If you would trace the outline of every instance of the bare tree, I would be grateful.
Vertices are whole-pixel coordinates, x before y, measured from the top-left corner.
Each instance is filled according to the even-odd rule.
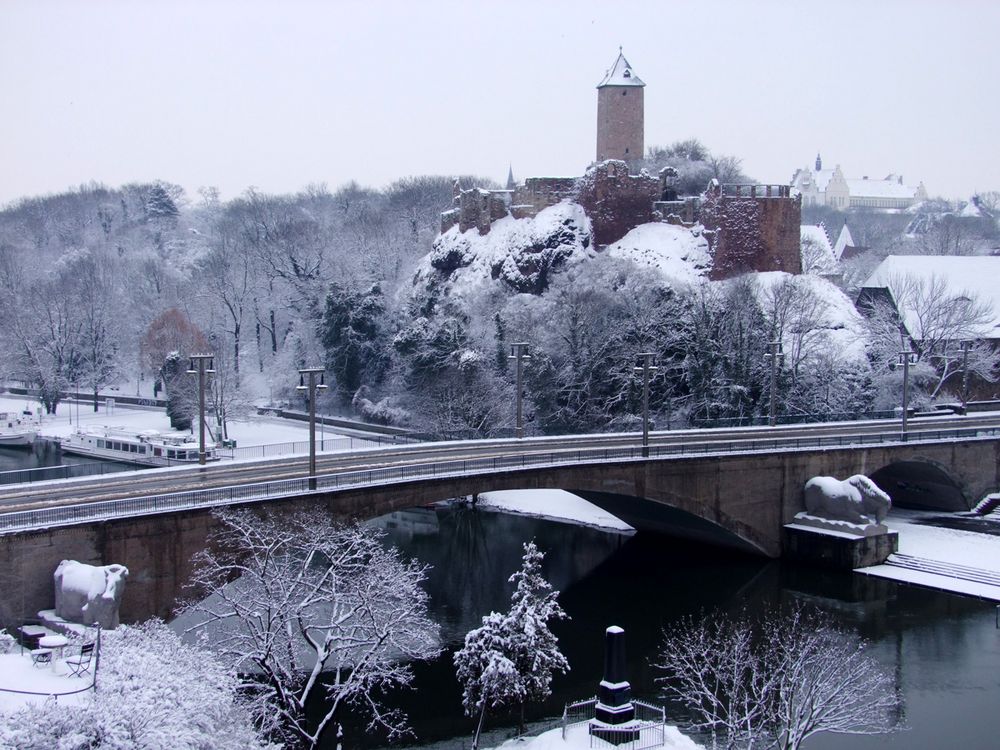
[[[996,382],[1000,353],[982,341],[984,331],[992,329],[995,313],[990,303],[967,291],[949,287],[946,279],[940,276],[921,277],[910,274],[898,274],[889,279],[886,285],[892,292],[898,314],[915,343],[919,360],[932,365],[937,374],[936,382],[932,386],[929,395],[933,398],[939,394],[948,381],[961,372],[965,358],[961,343],[967,340],[976,342],[969,352],[968,361],[969,372],[988,382]],[[869,320],[869,325],[876,337],[883,339],[891,335],[892,310],[877,311]],[[894,342],[900,342],[897,334]]]
[[[667,695],[680,700],[693,715],[692,729],[709,733],[713,747],[748,748],[763,746],[795,750],[808,738],[821,732],[863,734],[873,734],[891,731],[898,723],[900,699],[889,673],[867,652],[867,644],[856,637],[834,627],[820,615],[796,608],[786,615],[771,615],[755,623],[745,615],[735,619],[718,612],[699,619],[690,618],[665,631],[665,639],[656,665],[667,674],[660,680]]]
[[[667,674],[659,680],[666,696],[678,700],[693,716],[689,729],[709,734],[713,748],[751,748],[766,741],[768,734],[768,698],[772,680],[755,658],[751,628],[720,614],[714,614],[696,621],[692,616],[664,630],[664,644],[654,665]]]
[[[771,708],[776,747],[782,750],[796,750],[812,735],[824,732],[856,734],[876,734],[890,731],[899,719],[900,699],[889,673],[872,657],[866,653],[867,644],[856,637],[834,627],[818,615],[797,608],[783,618],[771,618],[764,623],[765,659],[774,666]]]
[[[426,570],[414,561],[405,561],[381,543],[381,531],[359,525],[334,522],[330,517],[312,512],[264,518],[244,510],[226,510],[216,513],[221,525],[212,538],[212,546],[199,556],[193,582],[198,591],[209,596],[187,610],[198,622],[189,629],[199,633],[211,627],[213,647],[257,688],[256,715],[262,721],[277,717],[273,730],[313,748],[349,709],[369,717],[369,729],[381,728],[392,737],[408,732],[405,716],[381,704],[379,693],[386,688],[408,685],[412,679],[410,660],[430,658],[438,654],[436,628],[427,615],[427,596],[422,587]],[[306,705],[322,700],[322,710],[307,717]]]

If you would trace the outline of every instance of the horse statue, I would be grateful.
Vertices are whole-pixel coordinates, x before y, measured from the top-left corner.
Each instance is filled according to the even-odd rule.
[[[82,624],[97,624],[103,629],[113,629],[119,625],[119,608],[129,570],[125,566],[118,564],[95,566],[71,560],[62,560],[54,572],[55,592],[55,613],[66,621]]]
[[[809,514],[823,519],[845,521],[862,525],[881,523],[886,517],[891,506],[891,498],[866,476],[858,474],[842,480],[826,476],[814,477],[807,481],[804,488],[806,509]]]

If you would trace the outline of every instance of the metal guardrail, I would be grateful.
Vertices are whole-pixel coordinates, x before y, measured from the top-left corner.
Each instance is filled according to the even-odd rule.
[[[635,719],[621,726],[609,726],[597,728],[588,728],[589,746],[603,748],[628,748],[628,750],[642,750],[646,748],[662,746],[664,742],[666,719],[665,708],[634,699],[631,702],[635,711]],[[596,697],[587,700],[569,704],[564,709],[562,724],[562,739],[565,740],[570,726],[588,721],[593,718],[597,702]]]
[[[78,478],[146,469],[151,467],[122,463],[88,463],[86,464],[73,464],[10,470],[0,472],[0,485],[28,483],[57,479]]]
[[[231,448],[217,447],[214,452],[219,457],[232,459],[267,458],[309,452],[309,440]],[[373,435],[369,437],[341,436],[331,438],[316,436],[316,452],[334,452],[375,446],[396,445],[407,442],[411,442],[395,436],[381,435]]]
[[[755,439],[686,445],[650,446],[645,456],[643,447],[560,449],[542,452],[423,462],[380,468],[342,471],[332,474],[229,486],[193,491],[127,498],[0,514],[0,535],[36,529],[155,514],[333,492],[419,480],[487,474],[499,471],[615,461],[636,461],[717,455],[735,455],[824,448],[858,447],[862,445],[924,443],[960,439],[996,439],[1000,434],[1000,427],[917,432],[908,434],[876,434],[811,438]]]

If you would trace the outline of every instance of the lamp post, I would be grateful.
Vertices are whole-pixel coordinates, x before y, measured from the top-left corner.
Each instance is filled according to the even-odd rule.
[[[516,438],[520,439],[524,437],[523,407],[523,360],[531,357],[528,353],[529,344],[525,342],[519,342],[511,344],[511,353],[508,359],[516,361],[516,377],[515,381],[516,395],[516,413],[515,434]]]
[[[909,390],[909,369],[910,365],[916,362],[915,358],[916,354],[910,347],[910,343],[905,334],[901,334],[901,350],[897,358],[903,369],[902,424],[901,422],[902,440],[906,441],[908,412]]]
[[[643,382],[643,419],[642,452],[642,457],[648,457],[649,453],[649,387],[650,375],[659,369],[654,365],[655,354],[651,352],[644,352],[637,355],[641,363],[633,368],[633,372],[637,374],[642,372]]]
[[[963,353],[963,369],[962,392],[962,412],[964,415],[967,411],[969,379],[968,364],[968,360],[969,352],[973,345],[972,340],[962,340],[961,346]]]
[[[765,354],[765,358],[770,361],[770,393],[769,416],[769,426],[776,426],[776,405],[777,369],[779,360],[783,358],[782,345],[779,340],[769,342],[769,353]]]
[[[309,469],[309,490],[316,490],[316,452],[315,429],[315,399],[317,389],[326,389],[324,368],[303,368],[298,371],[300,375],[300,382],[296,389],[300,391],[308,391],[309,411],[309,430],[310,442]],[[320,377],[320,381],[316,382],[317,373]],[[308,376],[308,384],[305,383],[305,376]]]
[[[198,373],[199,407],[199,465],[205,465],[207,459],[205,445],[205,375],[214,373],[214,354],[191,354],[189,358],[188,374]]]

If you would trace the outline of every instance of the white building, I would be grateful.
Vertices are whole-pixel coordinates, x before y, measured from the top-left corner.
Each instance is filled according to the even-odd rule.
[[[906,209],[929,198],[922,182],[915,187],[904,184],[901,176],[889,175],[885,179],[873,180],[866,176],[859,179],[845,177],[839,165],[831,170],[822,168],[821,156],[817,155],[814,169],[804,168],[796,171],[791,182],[792,187],[801,194],[803,206],[827,206],[844,211],[853,209],[895,210]]]

